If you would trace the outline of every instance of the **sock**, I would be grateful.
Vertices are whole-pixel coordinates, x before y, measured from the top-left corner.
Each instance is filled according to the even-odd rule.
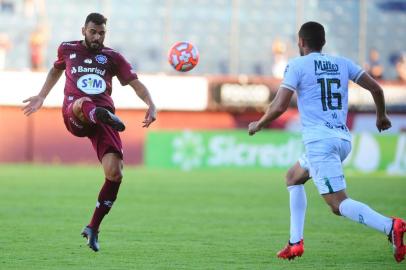
[[[106,179],[104,184],[100,191],[98,198],[98,201],[91,220],[88,226],[97,231],[105,215],[107,215],[116,199],[119,188],[121,182],[117,182]]]
[[[95,112],[96,106],[93,102],[89,101],[83,101],[82,106],[82,111],[85,118],[89,123],[97,123],[97,120],[95,116]]]
[[[307,204],[307,199],[305,190],[303,184],[299,185],[288,186],[288,190],[290,195],[290,238],[289,243],[297,243],[303,239],[304,223]]]
[[[347,198],[339,204],[339,210],[341,215],[354,221],[375,229],[388,235],[390,233],[392,226],[392,219],[384,216],[380,214],[372,209],[367,205],[363,203]]]

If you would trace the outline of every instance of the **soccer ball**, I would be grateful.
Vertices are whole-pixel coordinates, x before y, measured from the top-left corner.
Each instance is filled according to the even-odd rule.
[[[172,67],[178,71],[185,72],[189,71],[194,68],[197,64],[199,59],[199,53],[196,47],[192,44],[188,42],[176,42],[170,49],[168,55],[168,60]]]

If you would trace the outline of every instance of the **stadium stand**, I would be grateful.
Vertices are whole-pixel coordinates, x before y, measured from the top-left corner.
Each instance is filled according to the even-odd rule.
[[[393,61],[388,61],[392,56],[405,50],[406,38],[402,25],[406,24],[405,10],[400,6],[383,5],[380,0],[363,1],[342,0],[338,6],[337,1],[327,0],[322,1],[318,0],[306,1],[301,0],[271,1],[254,0],[250,1],[234,0],[217,0],[213,1],[195,0],[192,7],[188,0],[132,0],[80,1],[44,0],[42,1],[11,1],[11,8],[0,9],[0,32],[8,32],[14,45],[8,53],[6,67],[13,70],[25,69],[29,67],[29,32],[34,30],[38,23],[48,23],[50,33],[46,53],[46,65],[51,65],[55,56],[55,50],[61,41],[78,39],[84,18],[89,12],[96,11],[104,13],[108,18],[109,33],[107,43],[127,55],[136,68],[146,73],[173,72],[166,62],[166,53],[171,44],[180,40],[191,40],[199,49],[202,61],[193,74],[271,74],[272,62],[272,44],[277,38],[287,42],[289,57],[296,55],[296,28],[301,22],[309,20],[318,20],[326,26],[329,41],[325,49],[326,52],[343,55],[358,61],[366,61],[369,48],[374,47],[380,52],[385,71],[385,78],[396,79],[396,72]],[[26,2],[35,2],[30,16],[26,14]],[[45,10],[35,7],[41,3]],[[360,16],[361,10],[366,11],[365,16]]]

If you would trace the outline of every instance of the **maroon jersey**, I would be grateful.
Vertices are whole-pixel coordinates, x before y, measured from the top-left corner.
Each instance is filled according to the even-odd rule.
[[[117,76],[121,84],[124,85],[137,78],[136,73],[132,70],[131,66],[121,54],[107,47],[104,47],[97,51],[88,50],[82,43],[82,41],[74,41],[70,42],[63,42],[58,49],[58,58],[53,65],[57,69],[65,69],[65,73],[66,79],[64,93],[64,108],[68,104],[77,99],[83,97],[90,97],[97,106],[109,108],[114,112],[114,104],[111,98],[112,88],[112,77]]]

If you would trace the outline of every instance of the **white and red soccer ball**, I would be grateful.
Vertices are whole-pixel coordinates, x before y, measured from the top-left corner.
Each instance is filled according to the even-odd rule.
[[[178,71],[182,72],[186,72],[191,70],[197,65],[199,58],[199,53],[196,47],[192,44],[188,42],[176,42],[170,49],[168,55],[168,60],[172,67]]]

